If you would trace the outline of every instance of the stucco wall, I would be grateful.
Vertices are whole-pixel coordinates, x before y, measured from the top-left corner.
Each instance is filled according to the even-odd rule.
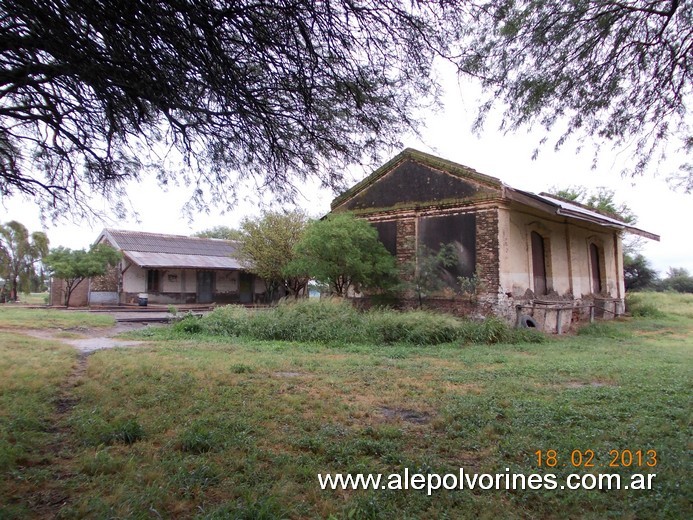
[[[135,265],[130,265],[122,275],[122,291],[124,292],[133,293],[146,292],[147,271]]]
[[[238,276],[239,276],[237,271],[232,271],[228,272],[216,272],[216,292],[221,293],[238,292]]]
[[[613,231],[604,231],[597,228],[562,222],[554,222],[526,213],[501,208],[499,216],[500,264],[500,283],[503,293],[511,293],[515,297],[522,297],[528,289],[535,291],[533,277],[531,243],[530,235],[533,230],[543,236],[546,250],[547,284],[549,291],[554,291],[560,295],[572,295],[577,298],[585,297],[592,294],[592,280],[589,248],[591,243],[597,244],[600,250],[600,257],[602,285],[602,295],[617,298],[623,298],[622,266],[620,259],[622,254],[620,237]]]

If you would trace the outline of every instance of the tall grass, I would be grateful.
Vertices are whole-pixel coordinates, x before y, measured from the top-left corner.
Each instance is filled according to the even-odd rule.
[[[686,318],[693,318],[693,294],[669,292],[647,292],[628,293],[626,303],[628,311],[634,315],[640,315],[640,309],[643,306],[653,307],[664,314],[678,316]]]
[[[357,311],[348,301],[336,299],[286,301],[269,310],[255,312],[235,306],[220,307],[201,318],[189,316],[175,324],[173,329],[176,333],[186,335],[203,334],[213,336],[244,337],[261,340],[273,340],[297,342],[313,342],[325,344],[403,344],[423,346],[457,342],[476,344],[490,344],[506,342],[541,342],[546,338],[543,334],[533,331],[516,331],[499,319],[490,318],[480,322],[462,320],[449,315],[422,310],[403,312],[386,309],[376,309],[364,312]]]

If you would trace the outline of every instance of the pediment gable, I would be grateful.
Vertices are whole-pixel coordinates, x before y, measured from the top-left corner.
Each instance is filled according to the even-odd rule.
[[[362,211],[385,210],[390,208],[414,206],[419,207],[433,206],[446,202],[457,201],[461,202],[500,196],[502,184],[498,179],[480,174],[473,169],[413,150],[408,149],[377,170],[363,181],[336,199],[332,205],[332,210]]]

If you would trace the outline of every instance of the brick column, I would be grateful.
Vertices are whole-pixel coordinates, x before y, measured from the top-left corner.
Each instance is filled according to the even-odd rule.
[[[497,208],[478,212],[476,216],[476,265],[477,273],[481,286],[479,296],[481,301],[491,304],[497,304],[500,284],[499,245],[499,229]]]
[[[416,253],[416,218],[410,218],[408,219],[402,219],[397,221],[397,260],[399,265],[402,265],[415,259]]]

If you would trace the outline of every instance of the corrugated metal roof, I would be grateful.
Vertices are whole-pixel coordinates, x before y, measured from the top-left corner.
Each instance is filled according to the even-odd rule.
[[[153,269],[164,268],[227,269],[242,269],[243,267],[237,260],[229,256],[208,256],[150,252],[130,251],[124,251],[125,256],[140,267]]]
[[[652,240],[659,241],[661,236],[635,227],[621,220],[609,216],[578,204],[572,203],[563,199],[555,197],[547,193],[543,193],[537,194],[520,190],[506,186],[506,194],[512,199],[523,203],[522,197],[519,198],[513,194],[518,194],[543,203],[544,208],[549,209],[557,215],[568,217],[626,231]]]
[[[199,256],[226,257],[235,255],[236,244],[225,240],[161,234],[133,231],[105,229],[103,233],[112,243],[114,247],[126,252],[137,251],[135,252],[164,253]]]
[[[99,237],[99,242],[103,237],[114,247],[122,251],[124,256],[140,267],[153,269],[166,268],[217,269],[240,269],[244,268],[235,256],[237,246],[235,242],[217,239],[202,238],[123,230],[105,229]]]
[[[581,215],[590,219],[612,224],[619,226],[628,226],[628,224],[623,221],[589,209],[584,207],[550,195],[545,193],[536,194],[536,196],[559,207],[564,210],[568,211],[577,215]]]

